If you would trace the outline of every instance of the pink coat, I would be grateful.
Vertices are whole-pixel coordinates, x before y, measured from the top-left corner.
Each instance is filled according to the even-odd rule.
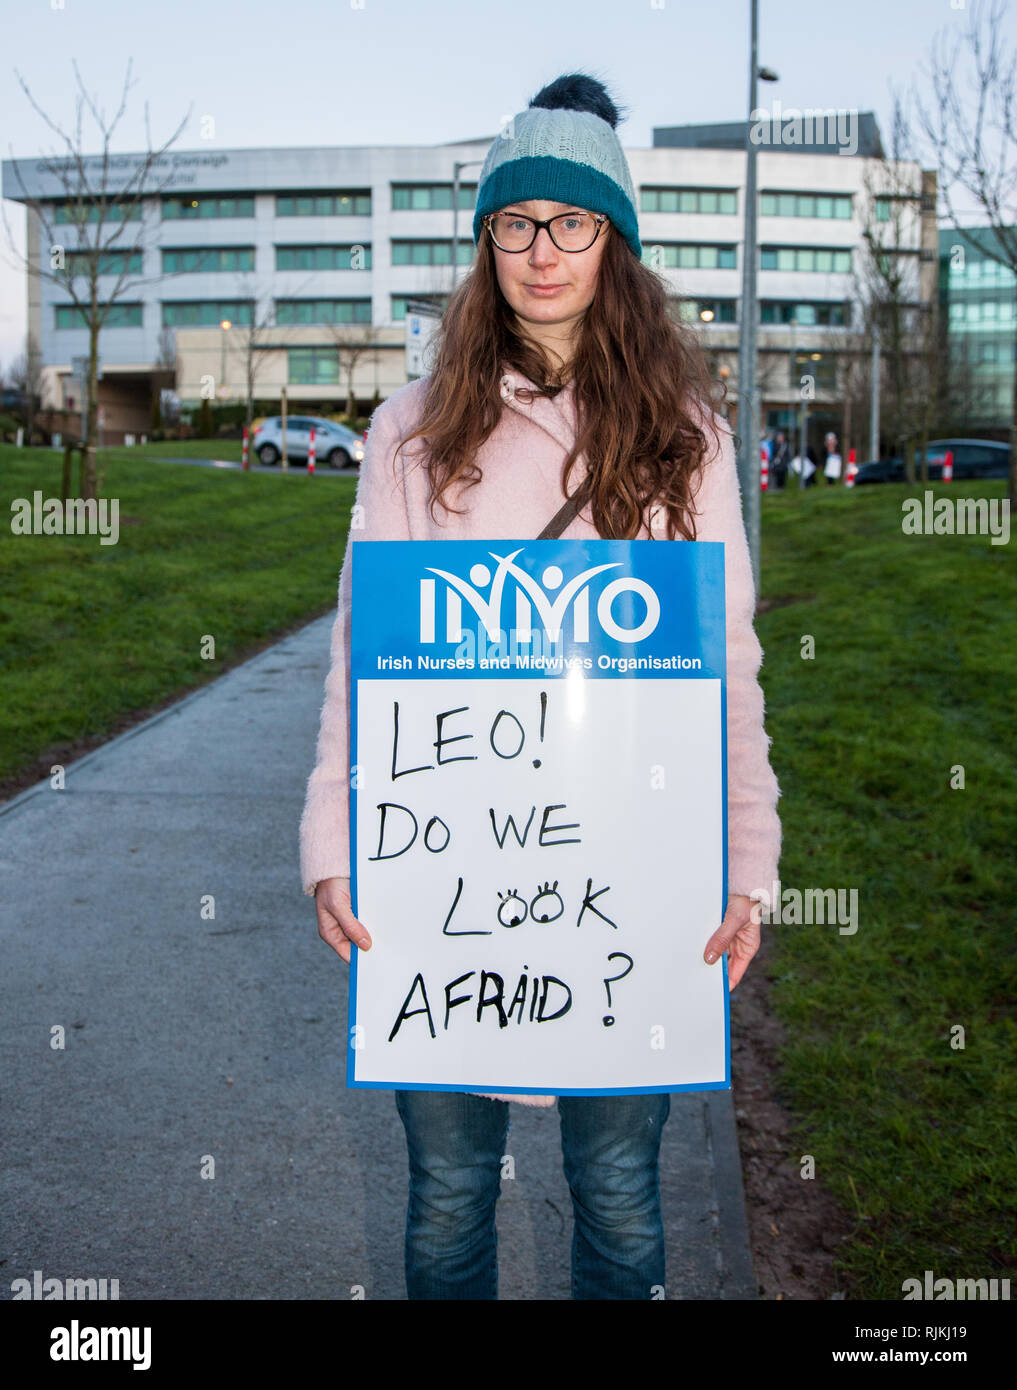
[[[571,383],[555,397],[521,401],[514,392],[531,384],[513,368],[502,373],[504,407],[500,421],[476,456],[484,479],[451,498],[461,515],[446,513],[436,504],[437,521],[429,515],[427,477],[417,461],[424,448],[419,438],[404,448],[393,471],[393,456],[398,438],[417,423],[427,382],[425,377],[397,390],[373,413],[348,540],[536,537],[564,502],[561,465],[574,440],[575,418]],[[732,896],[770,887],[778,877],[781,831],[777,810],[779,788],[769,758],[762,691],[757,678],[763,652],[754,630],[755,595],[731,434],[724,420],[716,419],[721,446],[708,458],[696,498],[697,540],[724,541],[727,614],[728,891]],[[349,697],[350,548],[348,543],[339,581],[337,612],[331,635],[331,667],[326,680],[315,766],[309,778],[300,829],[301,876],[304,893],[313,896],[317,882],[330,877],[350,878],[348,709]],[[586,507],[563,533],[564,538],[597,538]],[[552,1105],[555,1096],[505,1096],[520,1103]],[[648,534],[665,539],[666,528],[654,509]],[[585,471],[580,457],[569,483],[573,492]]]

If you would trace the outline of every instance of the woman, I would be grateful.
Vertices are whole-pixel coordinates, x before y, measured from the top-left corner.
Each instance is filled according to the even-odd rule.
[[[710,965],[727,951],[732,988],[759,947],[759,927],[750,893],[776,880],[780,831],[757,673],[762,655],[753,627],[755,599],[730,433],[708,406],[712,386],[698,345],[667,311],[666,286],[641,260],[634,187],[616,131],[618,111],[599,81],[574,73],[547,86],[491,145],[479,182],[474,228],[478,260],[446,309],[439,353],[432,374],[397,391],[374,412],[350,539],[537,537],[571,494],[582,501],[563,536],[724,540],[728,635],[729,903],[722,923],[703,948]],[[410,1299],[497,1297],[495,1211],[511,1101],[551,1106],[555,1096],[490,1097],[457,1092],[396,1091],[411,1163],[405,1270]],[[670,1108],[667,1094],[558,1098],[565,1169],[573,1198],[572,1297],[643,1300],[661,1295],[665,1272],[658,1172],[660,1134]],[[371,936],[350,908],[348,819],[349,547],[342,571],[318,748],[301,827],[302,885],[315,896],[320,936],[348,963],[352,944],[370,950]]]

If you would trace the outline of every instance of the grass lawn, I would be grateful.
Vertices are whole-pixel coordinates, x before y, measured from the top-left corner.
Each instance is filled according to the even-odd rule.
[[[779,604],[758,619],[772,759],[782,792],[782,887],[858,889],[858,931],[840,936],[836,926],[772,926],[777,975],[771,997],[789,1033],[779,1091],[799,1119],[792,1165],[814,1154],[818,1175],[857,1218],[856,1238],[840,1248],[839,1270],[850,1297],[901,1299],[903,1280],[931,1268],[937,1277],[1017,1277],[1017,1007],[1013,862],[1017,845],[1014,696],[1017,679],[1017,543],[992,545],[987,535],[903,535],[901,523],[905,486],[881,486],[769,494],[763,498],[763,593]],[[934,495],[1003,498],[1005,483],[935,485]],[[950,789],[951,768],[963,765],[965,789]],[[804,635],[815,638],[815,659],[801,657]]]
[[[150,442],[142,446],[137,445],[129,448],[120,446],[105,448],[100,451],[102,456],[109,459],[152,458],[211,458],[232,462],[241,462],[243,441],[231,439],[189,439],[154,442]]]
[[[0,725],[0,778],[19,770],[51,746],[112,731],[118,718],[214,679],[245,650],[266,638],[334,605],[356,479],[310,478],[302,467],[287,477],[150,463],[133,450],[101,450],[98,467],[105,470],[104,496],[120,498],[120,543],[104,546],[91,536],[11,536],[10,503],[14,497],[60,496],[61,454],[45,449],[22,450],[0,445],[0,501],[5,519],[0,537],[0,678],[4,694]],[[215,660],[201,659],[201,642],[206,633],[215,637]]]
[[[764,496],[763,594],[776,605],[758,618],[772,758],[782,791],[784,887],[858,890],[858,933],[841,936],[836,925],[774,926],[776,973],[772,999],[788,1029],[778,1093],[799,1120],[792,1166],[811,1153],[819,1176],[858,1220],[855,1234],[838,1255],[842,1283],[852,1297],[899,1299],[905,1277],[1017,1277],[1017,1165],[1012,1144],[1017,1116],[1013,863],[1017,832],[1013,710],[1017,671],[1015,543],[993,546],[988,536],[907,536],[901,526],[902,486],[772,493]],[[4,696],[0,727],[0,777],[30,763],[53,744],[110,731],[118,718],[214,678],[248,646],[333,605],[356,480],[231,473],[146,462],[140,450],[106,450],[101,455],[106,494],[120,497],[120,543],[102,547],[96,537],[12,537],[5,522],[0,547],[0,655]],[[60,455],[0,446],[2,498],[59,495]],[[1003,497],[1004,483],[936,485],[935,495]],[[200,659],[204,634],[216,639],[216,661]],[[964,766],[965,789],[950,789],[951,768]],[[802,659],[802,637],[814,638],[815,658]],[[151,445],[144,453],[175,452],[180,446]],[[958,1025],[964,1030],[964,1048],[950,1046]]]

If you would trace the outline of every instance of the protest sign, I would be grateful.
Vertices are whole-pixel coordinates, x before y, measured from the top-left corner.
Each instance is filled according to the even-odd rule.
[[[369,952],[353,951],[348,1076],[350,1086],[583,1095],[730,1087],[726,961],[711,968],[702,960],[706,942],[722,919],[726,897],[726,752],[724,550],[721,543],[599,540],[354,541],[352,548],[351,703],[351,837],[354,910],[374,938]]]

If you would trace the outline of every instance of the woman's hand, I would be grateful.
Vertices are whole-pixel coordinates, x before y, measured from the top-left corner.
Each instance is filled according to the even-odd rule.
[[[707,964],[714,964],[723,952],[729,949],[728,981],[730,989],[734,989],[760,945],[761,933],[756,901],[746,895],[731,895],[729,899],[721,927],[713,934],[706,946],[704,957]]]
[[[319,935],[348,964],[351,959],[351,942],[361,949],[370,949],[371,938],[362,924],[353,913],[349,890],[350,878],[333,877],[319,882],[316,887],[315,898]]]

